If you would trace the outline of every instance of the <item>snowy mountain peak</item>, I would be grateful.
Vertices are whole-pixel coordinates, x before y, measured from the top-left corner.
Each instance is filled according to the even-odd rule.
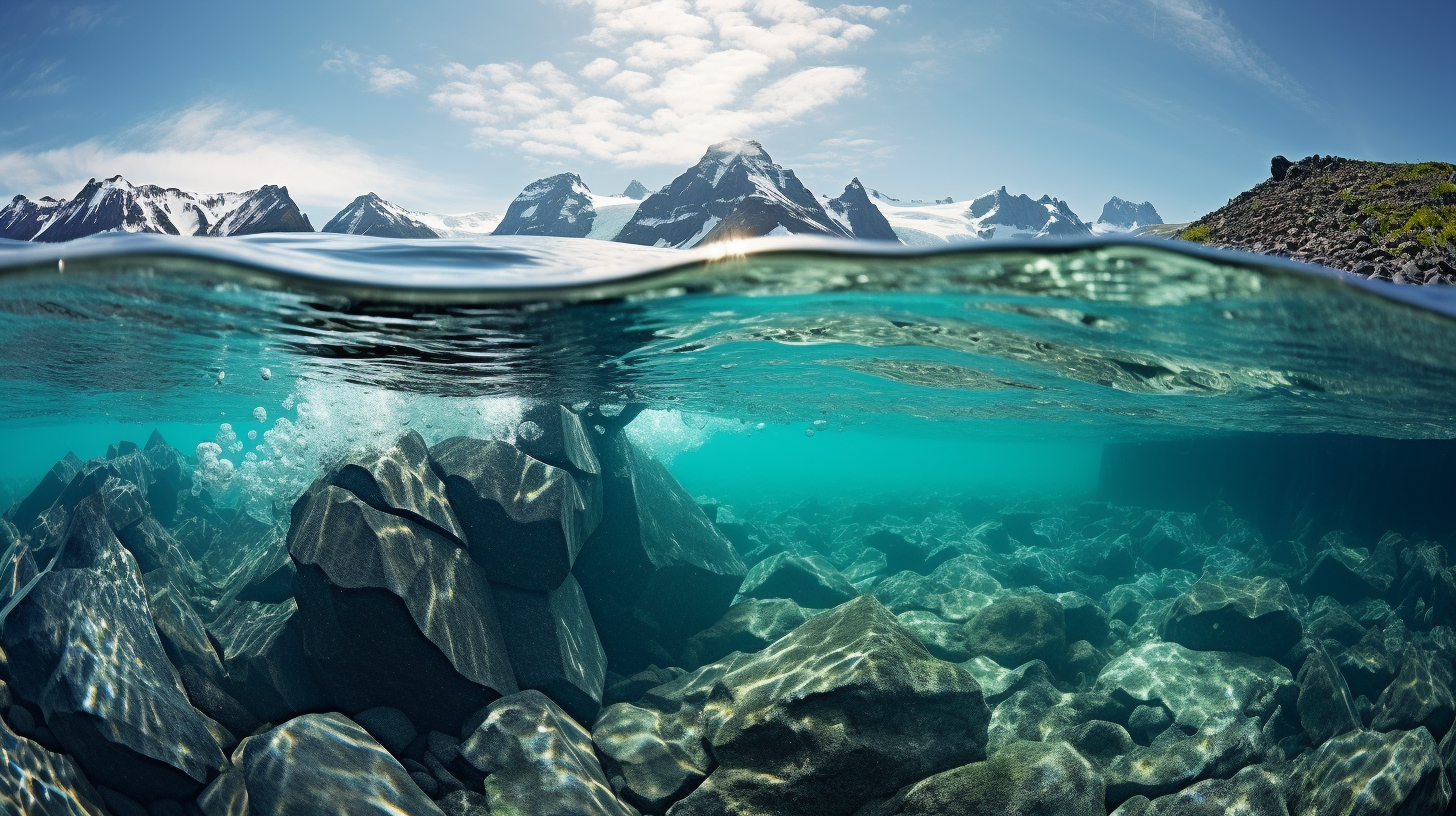
[[[647,198],[619,234],[617,241],[654,246],[689,247],[708,242],[773,234],[811,234],[851,237],[849,230],[829,215],[793,172],[776,165],[758,142],[734,139],[711,145],[699,162],[661,190]]]
[[[1115,196],[1106,203],[1096,224],[1105,228],[1131,230],[1142,226],[1155,225],[1164,223],[1154,206],[1149,202],[1135,204]]]
[[[641,182],[634,179],[627,187],[622,194],[622,197],[628,198],[639,201],[644,199],[651,193]]]
[[[412,213],[370,192],[357,198],[341,211],[322,228],[321,232],[366,235],[378,237],[423,239],[440,237],[437,232],[419,221]]]
[[[249,192],[205,195],[152,185],[134,185],[118,174],[98,182],[92,177],[74,199],[59,201],[47,198],[32,202],[22,197],[0,212],[0,237],[47,242],[63,241],[103,232],[146,232],[179,235],[220,236],[275,232],[314,231],[310,223],[289,196],[286,187],[267,185]]]
[[[569,237],[586,237],[592,230],[596,215],[592,193],[578,174],[564,173],[532,182],[513,201],[493,234],[498,235],[539,235]]]
[[[872,201],[858,178],[854,178],[845,188],[843,193],[837,198],[825,202],[826,213],[857,239],[900,241],[890,223]]]

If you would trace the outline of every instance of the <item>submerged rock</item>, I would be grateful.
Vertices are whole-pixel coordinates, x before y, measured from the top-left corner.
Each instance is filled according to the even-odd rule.
[[[599,525],[579,555],[573,573],[581,583],[610,663],[620,671],[632,671],[662,659],[649,645],[656,644],[663,654],[678,652],[688,638],[715,623],[728,608],[747,570],[733,548],[663,465],[631,444],[624,433],[614,431],[598,447],[603,473],[603,516]]]
[[[1139,701],[1159,701],[1173,713],[1178,725],[1198,730],[1210,719],[1225,720],[1244,715],[1268,716],[1279,703],[1279,696],[1293,693],[1293,679],[1289,671],[1271,659],[1238,652],[1197,652],[1175,643],[1151,643],[1136,648],[1114,658],[1103,668],[1095,687],[1107,693],[1122,692]]]
[[[580,722],[592,723],[600,710],[606,671],[606,656],[601,646],[583,594],[576,580],[569,574],[559,587],[549,592],[531,591],[502,584],[493,588],[507,650],[519,688],[540,690]]]
[[[1132,797],[1114,810],[1112,816],[1245,816],[1289,816],[1282,788],[1283,777],[1260,766],[1251,766],[1241,770],[1229,779],[1209,779],[1194,784],[1178,792],[1151,799],[1141,795]]]
[[[191,798],[227,761],[206,717],[191,705],[164,649],[151,617],[147,594],[134,558],[122,547],[106,520],[106,504],[99,493],[77,503],[59,543],[58,561],[13,608],[0,629],[14,693],[40,707],[47,728],[70,755],[76,758],[91,780],[144,800]]]
[[[1425,728],[1412,731],[1375,732],[1357,731],[1331,738],[1316,750],[1298,757],[1290,781],[1288,803],[1291,816],[1322,816],[1326,814],[1359,813],[1374,816],[1410,816],[1442,813],[1451,799],[1451,787],[1441,763],[1436,743]]]
[[[1238,651],[1275,658],[1281,657],[1298,642],[1302,634],[1302,626],[1292,594],[1282,580],[1262,576],[1249,579],[1228,575],[1202,577],[1169,608],[1161,630],[1163,639],[1202,651]]]
[[[1003,748],[988,759],[937,774],[908,787],[888,802],[859,811],[861,816],[978,816],[982,814],[1004,814],[1008,816],[1104,816],[1104,781],[1093,765],[1065,743],[1017,742]]]
[[[830,562],[818,555],[803,556],[786,553],[779,553],[757,564],[746,573],[738,594],[742,599],[755,598],[761,599],[778,598],[789,599],[804,607],[815,608],[827,608],[837,606],[857,596],[858,592]]]
[[[887,796],[909,782],[983,757],[989,713],[976,681],[956,666],[934,659],[874,597],[864,596],[816,616],[762,652],[707,666],[650,694],[643,704],[695,720],[718,765],[703,783],[671,808],[674,816],[742,813],[847,815],[874,798]]]
[[[313,714],[295,718],[265,733],[245,739],[233,753],[233,768],[213,782],[197,801],[206,816],[261,816],[265,814],[300,814],[326,811],[353,814],[394,814],[398,816],[443,816],[439,808],[422,792],[405,768],[361,727],[339,714]]]
[[[775,598],[746,600],[732,606],[717,623],[688,639],[683,655],[683,663],[689,669],[720,660],[734,652],[757,652],[790,632],[809,618],[804,609],[792,600]]]
[[[267,722],[281,722],[301,714],[318,712],[330,707],[330,699],[316,677],[305,653],[302,626],[295,601],[291,598],[281,604],[238,602],[210,626],[209,631],[221,648],[230,691],[256,717]]]
[[[430,466],[428,449],[422,437],[412,430],[399,437],[391,448],[360,455],[338,469],[332,476],[331,483],[352,493],[374,509],[421,524],[457,541],[463,541],[465,535],[447,499],[445,485]]]
[[[595,755],[591,735],[542,693],[530,689],[498,700],[489,706],[486,718],[461,746],[462,757],[486,775],[485,791],[492,814],[529,814],[533,816],[635,816],[634,812],[620,801],[609,784]]]
[[[1324,648],[1315,648],[1306,658],[1297,678],[1299,687],[1297,706],[1300,721],[1307,734],[1311,745],[1317,747],[1330,738],[1360,728],[1361,721],[1348,687]]]
[[[1439,739],[1449,730],[1456,715],[1456,702],[1449,687],[1450,668],[1434,666],[1423,650],[1413,648],[1408,651],[1398,675],[1381,693],[1375,704],[1371,725],[1375,731],[1410,730],[1420,727],[1426,728],[1434,738]]]
[[[461,547],[430,528],[372,508],[346,490],[330,485],[310,491],[295,508],[288,549],[298,566],[297,603],[307,655],[318,679],[343,711],[355,712],[385,704],[402,710],[423,727],[453,731],[468,714],[517,688],[489,585],[482,570]]]
[[[444,481],[451,503],[460,519],[471,554],[493,580],[530,590],[547,591],[556,589],[568,575],[588,536],[595,528],[600,512],[594,493],[582,490],[572,472],[543,462],[504,442],[455,437],[437,444],[430,451],[431,462]]]
[[[1228,778],[1243,768],[1271,757],[1277,749],[1262,731],[1257,718],[1245,718],[1234,721],[1210,723],[1190,737],[1175,727],[1167,729],[1146,747],[1138,746],[1106,763],[1102,768],[1107,784],[1107,803],[1113,807],[1134,796],[1142,796],[1153,799],[1181,790],[1196,782],[1211,778]]]
[[[626,801],[646,814],[663,814],[671,804],[684,797],[704,780],[715,765],[707,753],[699,721],[619,702],[605,710],[595,724],[592,737],[612,787]]]
[[[107,816],[107,810],[100,796],[69,756],[52,752],[33,741],[17,734],[0,721],[0,811],[18,816]]]
[[[1050,666],[1059,666],[1066,650],[1066,627],[1063,609],[1052,596],[1038,594],[1001,599],[984,608],[966,627],[966,647],[971,653],[989,657],[1004,667],[1015,667],[1032,660],[1041,660]]]

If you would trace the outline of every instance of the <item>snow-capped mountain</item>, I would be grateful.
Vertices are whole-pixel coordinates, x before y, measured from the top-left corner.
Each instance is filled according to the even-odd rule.
[[[370,192],[357,198],[337,214],[322,228],[320,232],[365,235],[378,237],[420,239],[440,237],[438,233],[415,218],[412,213],[381,198],[377,194]]]
[[[180,235],[214,236],[243,235],[270,232],[313,232],[310,222],[288,195],[286,187],[270,185],[242,193],[199,194],[153,185],[133,185],[118,175],[99,182],[92,178],[72,200],[56,202],[46,198],[33,202],[19,195],[0,214],[0,236],[43,242],[58,242],[104,232],[147,232]]]
[[[644,199],[651,193],[641,182],[634,179],[628,186],[621,195],[624,197],[639,201]]]
[[[826,213],[857,239],[900,241],[887,219],[871,200],[859,179],[855,177],[839,197],[825,201]]]
[[[1115,196],[1105,204],[1100,216],[1092,227],[1093,231],[1099,233],[1125,231],[1131,231],[1140,227],[1164,224],[1162,218],[1150,202],[1135,204]]]
[[[828,215],[818,200],[800,182],[793,171],[778,167],[756,141],[730,140],[711,146],[701,160],[669,185],[646,199],[615,239],[625,243],[684,248],[715,241],[774,234],[809,234],[852,237],[848,229]]]
[[[1045,195],[1035,200],[1024,194],[1012,195],[1004,186],[968,202],[955,202],[949,199],[928,203],[916,201],[903,202],[871,189],[868,197],[889,222],[895,233],[904,243],[915,246],[935,245],[955,241],[998,238],[1032,238],[1089,235],[1092,230],[1062,201]]]
[[[0,210],[0,237],[24,241],[29,241],[42,229],[58,209],[67,204],[65,199],[58,201],[48,196],[33,202],[22,195],[16,195],[8,206]]]
[[[438,214],[418,212],[408,212],[409,216],[434,232],[441,238],[462,239],[473,239],[491,235],[501,222],[501,216],[485,211],[460,214]]]
[[[593,193],[576,173],[567,173],[539,180],[527,186],[515,199],[493,234],[500,235],[535,235],[565,237],[582,237],[606,240],[612,240],[636,211],[641,202],[626,195],[604,196]]]

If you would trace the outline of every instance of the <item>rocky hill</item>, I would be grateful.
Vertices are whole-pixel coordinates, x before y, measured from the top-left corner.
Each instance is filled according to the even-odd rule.
[[[1381,163],[1315,155],[1293,163],[1281,156],[1271,160],[1271,178],[1231,200],[1228,205],[1190,224],[1179,236],[1185,240],[1276,255],[1328,266],[1364,276],[1404,283],[1456,283],[1456,165],[1437,162],[1414,164]]]

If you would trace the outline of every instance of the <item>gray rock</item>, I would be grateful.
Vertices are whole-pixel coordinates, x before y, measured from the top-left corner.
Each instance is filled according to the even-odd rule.
[[[1264,761],[1278,751],[1262,731],[1257,718],[1244,718],[1229,722],[1211,723],[1191,737],[1176,728],[1170,728],[1145,747],[1139,746],[1114,759],[1103,768],[1108,806],[1115,806],[1134,796],[1144,796],[1152,799],[1176,792],[1204,779],[1232,777],[1239,769]]]
[[[663,814],[671,804],[684,797],[705,780],[713,765],[706,749],[699,721],[620,702],[606,709],[593,727],[592,737],[612,787],[625,801],[647,814]]]
[[[149,586],[149,608],[164,649],[176,670],[191,703],[202,712],[223,725],[234,734],[249,734],[262,723],[228,691],[229,681],[226,671],[201,619],[176,589],[161,574],[153,573]]]
[[[107,816],[107,810],[98,794],[70,757],[51,752],[34,742],[18,735],[0,722],[0,811],[18,816]]]
[[[902,785],[983,757],[989,711],[973,678],[954,665],[937,660],[872,596],[863,596],[813,618],[764,651],[713,664],[649,693],[638,705],[691,718],[698,723],[718,765],[701,785],[672,807],[674,816],[752,812],[775,816],[811,812],[834,816],[847,815],[871,800],[893,794]]]
[[[749,599],[733,605],[716,624],[688,639],[683,655],[683,665],[691,669],[719,660],[734,652],[757,652],[790,632],[809,618],[803,609],[791,599]]]
[[[540,692],[529,690],[502,698],[489,706],[488,716],[461,746],[464,759],[486,774],[485,789],[491,813],[539,816],[634,816],[634,811],[619,800],[609,784],[596,757],[590,734]]]
[[[50,730],[93,781],[142,798],[190,798],[226,763],[207,719],[190,704],[157,634],[135,558],[122,547],[107,522],[103,496],[94,495],[77,503],[59,543],[55,567],[41,576],[4,621],[0,634],[9,663],[11,687],[17,696],[38,705]]]
[[[1395,677],[1396,667],[1386,649],[1384,635],[1381,629],[1372,627],[1357,644],[1338,651],[1332,657],[1353,694],[1376,699]]]
[[[606,673],[606,659],[582,591],[575,578],[568,575],[558,588],[549,592],[524,590],[505,584],[494,585],[493,589],[506,647],[518,686],[543,692],[578,721],[588,723],[594,721],[600,709]]]
[[[399,708],[422,727],[455,731],[465,716],[517,688],[486,575],[464,549],[433,530],[401,517],[377,511],[344,489],[324,485],[300,499],[289,535],[289,550],[298,566],[297,601],[305,648],[316,676],[342,710],[356,712],[381,705]]]
[[[266,814],[306,814],[324,812],[358,814],[387,813],[402,816],[441,816],[441,810],[428,798],[404,767],[358,725],[339,714],[313,714],[295,718],[265,733],[245,739],[233,753],[233,768],[213,782],[197,801],[206,816],[246,816]]]
[[[1105,646],[1110,630],[1110,616],[1090,598],[1078,592],[1065,592],[1057,595],[1056,599],[1063,609],[1066,626],[1066,636],[1069,641],[1084,640],[1097,647]]]
[[[1361,640],[1366,633],[1365,628],[1344,609],[1336,604],[1328,604],[1321,606],[1317,603],[1312,610],[1305,628],[1307,636],[1317,640],[1335,640],[1345,646],[1353,646]]]
[[[418,737],[418,732],[405,713],[395,708],[381,706],[366,710],[352,717],[353,721],[361,727],[393,755],[399,756]]]
[[[531,590],[546,591],[556,589],[567,576],[601,513],[594,492],[582,489],[572,472],[541,462],[508,443],[457,437],[436,444],[429,452],[434,469],[444,481],[450,501],[462,525],[472,557],[485,569],[491,580]]]
[[[1316,747],[1332,737],[1361,727],[1361,721],[1352,696],[1345,681],[1324,649],[1320,647],[1315,649],[1306,657],[1297,679],[1299,686],[1297,706],[1300,722],[1308,735],[1311,745]]]
[[[932,613],[917,610],[913,610],[897,615],[898,620],[908,630],[937,658],[951,662],[959,663],[971,659],[971,654],[967,647],[965,625],[944,621]]]
[[[1303,754],[1296,761],[1287,790],[1290,816],[1324,816],[1328,814],[1357,813],[1373,816],[1411,816],[1442,813],[1451,799],[1451,786],[1443,769],[1436,743],[1423,727],[1412,731],[1395,731],[1384,733],[1354,731],[1330,739],[1314,751]]]
[[[803,556],[787,553],[779,553],[757,564],[747,572],[739,589],[739,599],[757,598],[762,599],[779,598],[791,600],[803,607],[814,608],[831,608],[851,599],[860,594],[827,559],[817,555]]]
[[[1211,719],[1226,721],[1244,715],[1268,716],[1279,703],[1279,698],[1293,692],[1293,679],[1289,671],[1271,659],[1238,652],[1197,652],[1175,643],[1149,643],[1112,658],[1100,675],[1095,687],[1107,693],[1122,692],[1139,701],[1159,701],[1173,713],[1179,726],[1198,729]]]
[[[1229,575],[1202,577],[1170,607],[1161,628],[1162,638],[1201,651],[1239,651],[1275,658],[1283,656],[1302,637],[1302,626],[1292,594],[1282,580],[1260,576],[1248,580]]]
[[[429,451],[422,437],[412,430],[400,436],[392,447],[386,450],[369,452],[356,457],[332,474],[331,483],[350,492],[376,510],[405,518],[434,530],[458,542],[464,542],[465,535],[447,499],[445,485],[430,466]]]
[[[1111,816],[1246,816],[1288,816],[1282,787],[1284,780],[1282,776],[1261,766],[1251,766],[1241,770],[1229,779],[1210,779],[1196,783],[1181,791],[1149,800],[1142,795],[1133,797],[1115,810]]]
[[[929,577],[906,571],[895,574],[875,585],[870,592],[895,614],[917,610],[928,611],[947,621],[961,623],[970,620],[993,601],[990,593],[955,586],[940,577],[951,579],[958,577],[949,570],[944,574],[939,571],[961,560],[955,559],[942,565]],[[966,582],[973,586],[998,592],[1000,588],[990,576],[984,576],[986,583]]]
[[[209,626],[209,631],[221,649],[230,691],[254,716],[266,722],[280,722],[305,713],[317,713],[329,707],[330,699],[314,674],[305,653],[301,620],[298,616],[296,602],[291,598],[282,603],[237,602]]]
[[[1064,614],[1062,608],[1052,596],[1039,594],[1000,599],[982,610],[967,626],[967,647],[970,653],[989,657],[1004,667],[1015,667],[1032,660],[1041,660],[1053,667],[1059,666],[1067,646]]]
[[[661,654],[677,654],[688,638],[715,623],[729,607],[747,569],[732,547],[662,463],[634,447],[620,430],[608,433],[597,448],[603,472],[603,519],[579,556],[573,572],[582,586],[610,664],[627,673],[653,663],[663,664]]]
[[[579,416],[565,407],[553,404],[532,406],[522,413],[522,424],[518,428],[515,441],[516,446],[533,458],[555,467],[572,471],[575,476],[599,476],[601,472],[599,461],[592,447],[590,438]],[[530,433],[522,433],[519,429],[525,427],[527,422],[535,426]]]
[[[1110,658],[1103,652],[1084,639],[1068,644],[1066,654],[1060,664],[1062,677],[1082,687],[1090,685],[1097,677]]]
[[[1424,726],[1436,740],[1443,737],[1451,727],[1453,719],[1456,715],[1456,704],[1447,681],[1450,676],[1449,668],[1439,672],[1424,651],[1417,648],[1410,648],[1407,652],[1402,668],[1391,684],[1383,690],[1375,703],[1371,726],[1375,731],[1410,730]]]
[[[993,814],[1012,816],[1104,816],[1104,781],[1092,764],[1065,743],[1019,742],[1007,746],[984,761],[970,764],[934,775],[911,786],[886,803],[862,811],[863,816],[979,816]]]
[[[435,803],[446,816],[489,816],[490,812],[487,798],[481,793],[475,791],[459,790],[447,794]]]
[[[1127,724],[1127,731],[1138,745],[1148,745],[1161,734],[1173,725],[1174,719],[1170,711],[1159,704],[1152,705],[1137,705],[1129,716]]]

